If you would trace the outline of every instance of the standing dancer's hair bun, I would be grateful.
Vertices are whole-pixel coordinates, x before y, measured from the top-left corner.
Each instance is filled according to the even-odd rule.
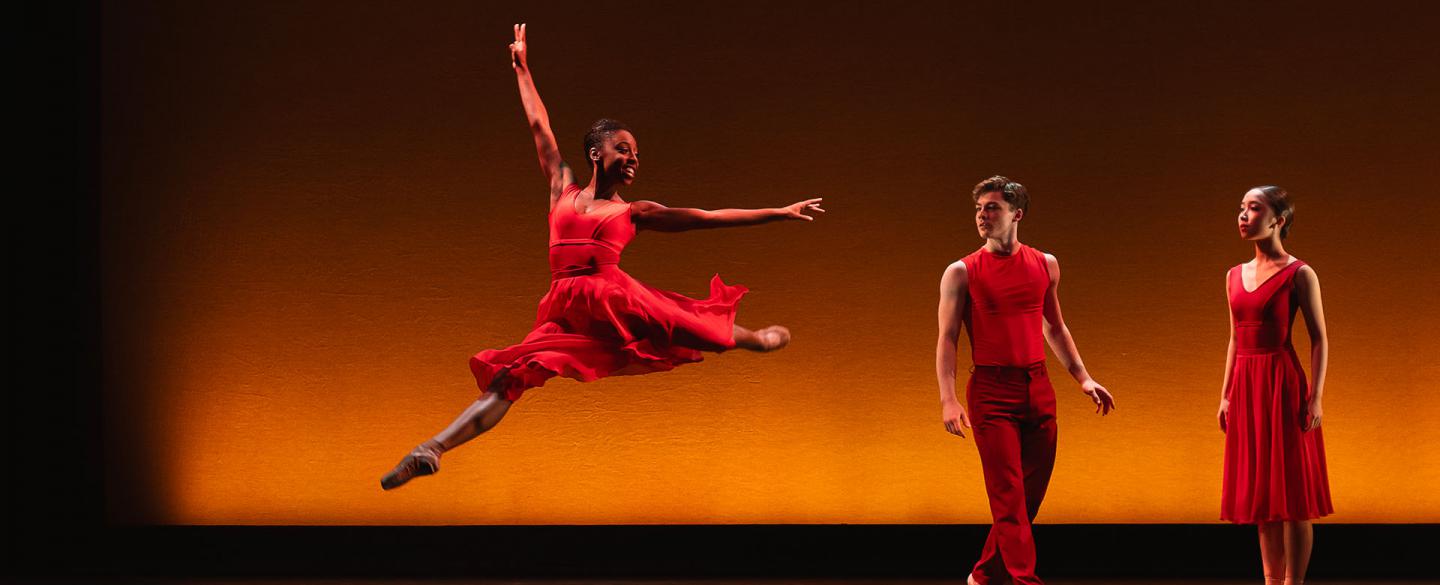
[[[1286,238],[1293,224],[1294,206],[1288,197],[1288,192],[1283,188],[1272,185],[1268,185],[1251,188],[1261,192],[1265,201],[1277,215],[1281,217],[1284,221],[1280,229],[1280,234],[1282,239]]]

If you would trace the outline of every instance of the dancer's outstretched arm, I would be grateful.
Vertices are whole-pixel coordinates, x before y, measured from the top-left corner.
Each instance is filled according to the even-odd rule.
[[[947,268],[941,279],[938,315],[939,332],[936,350],[936,366],[942,412],[942,423],[948,432],[965,438],[964,429],[971,427],[967,411],[956,396],[956,355],[959,335],[961,331],[963,310],[968,302],[968,274],[964,261],[957,261]]]
[[[1115,402],[1109,391],[1095,381],[1089,374],[1084,365],[1072,336],[1063,320],[1058,298],[1058,287],[1060,276],[1058,261],[1053,255],[1045,254],[1050,277],[1050,283],[1044,298],[1043,315],[1045,321],[1044,336],[1059,360],[1075,380],[1080,383],[1082,391],[1096,403],[1097,413],[1106,414],[1115,407]]]
[[[636,201],[631,204],[632,216],[637,228],[669,232],[678,232],[698,229],[755,225],[774,221],[787,220],[813,221],[814,217],[805,213],[825,213],[820,206],[821,198],[804,200],[782,208],[708,210],[689,208],[672,208],[650,201]]]
[[[526,29],[524,24],[516,24],[514,28],[515,40],[510,46],[512,66],[516,74],[521,98],[537,150],[539,161],[550,187],[550,203],[552,207],[558,199],[566,186],[574,182],[573,172],[567,164],[562,160],[556,139],[550,126],[548,114],[535,86],[527,61]]]
[[[1311,340],[1312,367],[1311,372],[1311,398],[1305,406],[1306,411],[1300,414],[1302,429],[1308,431],[1321,425],[1323,415],[1322,400],[1328,364],[1328,338],[1321,300],[1320,285],[1315,271],[1309,265],[1303,265],[1297,270],[1296,289],[1300,310],[1304,314],[1308,333]]]

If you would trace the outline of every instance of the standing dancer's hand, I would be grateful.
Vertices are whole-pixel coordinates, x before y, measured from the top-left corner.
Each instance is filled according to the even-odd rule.
[[[806,221],[812,221],[816,218],[805,214],[805,212],[820,213],[825,213],[819,204],[824,198],[814,198],[792,204],[781,209],[785,214],[785,219],[801,220]]]
[[[965,437],[964,429],[972,427],[966,411],[962,405],[956,400],[948,400],[942,401],[942,421],[945,427],[946,431],[961,437]]]
[[[1228,432],[1228,412],[1230,404],[1230,400],[1222,398],[1219,405],[1217,416],[1221,432]]]
[[[1309,402],[1305,413],[1302,414],[1301,429],[1307,432],[1320,427],[1322,421],[1323,409],[1319,400],[1315,399]]]
[[[514,25],[514,30],[515,40],[509,46],[510,50],[512,67],[518,70],[524,70],[527,68],[526,55],[526,42],[525,38],[526,30],[526,25],[522,23]]]
[[[1106,415],[1115,408],[1115,402],[1109,391],[1093,380],[1088,380],[1081,385],[1082,391],[1090,397],[1096,403],[1096,412]]]

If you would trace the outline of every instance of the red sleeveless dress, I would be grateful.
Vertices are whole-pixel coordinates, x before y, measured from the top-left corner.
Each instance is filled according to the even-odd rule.
[[[1295,297],[1294,278],[1303,262],[1297,259],[1248,293],[1243,286],[1240,266],[1233,267],[1227,276],[1230,302],[1235,331],[1235,362],[1231,377],[1225,449],[1221,519],[1251,525],[1260,522],[1309,520],[1333,513],[1327,476],[1322,429],[1303,431],[1301,425],[1310,396],[1306,377],[1291,342],[1291,331],[1298,307]]]
[[[509,400],[517,400],[526,389],[541,386],[555,375],[586,381],[614,375],[627,375],[669,370],[681,364],[702,361],[701,351],[723,351],[734,347],[733,326],[739,302],[748,289],[724,284],[717,274],[711,279],[709,299],[698,300],[645,285],[618,268],[621,252],[636,234],[629,203],[601,203],[588,213],[577,213],[575,206],[579,185],[568,185],[549,213],[549,257],[553,282],[539,305],[534,329],[518,344],[504,349],[483,351],[470,358],[470,367],[482,392],[489,388],[495,377],[503,373],[501,389]]]

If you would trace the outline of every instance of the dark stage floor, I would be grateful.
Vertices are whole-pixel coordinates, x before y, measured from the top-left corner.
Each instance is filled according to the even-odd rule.
[[[212,585],[306,585],[310,584],[333,585],[655,585],[664,584],[687,585],[889,585],[904,584],[927,585],[962,585],[964,580],[942,579],[647,579],[640,580],[610,579],[585,580],[581,579],[556,580],[498,579],[376,579],[354,578],[279,578],[275,579],[185,578],[145,579],[92,577],[81,579],[40,579],[21,580],[16,583],[32,583],[36,585],[68,585],[74,583],[106,583],[129,585],[178,585],[183,584]],[[1264,579],[1257,578],[1244,580],[1230,579],[1215,580],[1199,579],[1046,579],[1047,585],[1260,585]],[[1436,581],[1408,580],[1335,580],[1313,579],[1306,582],[1315,585],[1435,585]]]

